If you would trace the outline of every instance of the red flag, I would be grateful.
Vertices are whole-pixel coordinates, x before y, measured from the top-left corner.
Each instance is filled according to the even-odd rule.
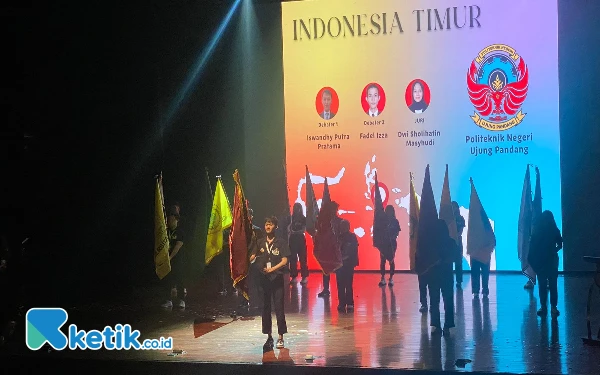
[[[251,242],[254,235],[249,215],[247,202],[245,198],[238,170],[236,169],[233,175],[235,184],[233,214],[233,221],[229,237],[230,255],[231,277],[233,281],[233,286],[237,288],[247,300],[249,299],[248,292],[247,278],[249,266],[249,251]]]
[[[317,218],[316,233],[314,237],[314,255],[324,274],[330,274],[342,266],[342,259],[340,245],[338,238],[338,234],[334,229],[334,220],[340,220],[337,216],[330,196],[327,179],[325,179],[325,184],[321,207]]]

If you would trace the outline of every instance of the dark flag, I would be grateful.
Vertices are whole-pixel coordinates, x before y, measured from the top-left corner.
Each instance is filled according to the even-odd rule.
[[[472,179],[470,179],[471,191],[468,222],[467,243],[467,253],[472,258],[484,264],[490,264],[491,260],[491,255],[495,248],[496,244],[496,240],[495,235],[488,217],[483,207],[476,190]]]
[[[328,182],[327,178],[325,178],[323,194],[322,202],[321,203],[321,207],[325,204],[331,202],[331,198],[329,188]]]
[[[290,197],[289,188],[286,165],[284,160],[283,165],[284,175],[286,186],[286,208],[284,212],[283,216],[279,221],[279,231],[278,235],[283,238],[286,238],[289,242],[289,237],[291,233],[291,225],[292,207],[290,203]]]
[[[459,244],[456,221],[455,214],[452,207],[452,200],[449,186],[448,165],[446,164],[445,174],[440,205],[439,214],[439,218],[444,220],[446,223],[450,237],[455,241],[457,245]],[[460,258],[458,259],[462,259],[462,254],[460,254]]]
[[[378,249],[385,258],[389,260],[393,260],[394,252],[389,238],[387,232],[388,221],[385,214],[380,190],[378,180],[377,173],[375,173],[374,198],[373,235],[373,246]]]
[[[306,231],[314,237],[316,229],[317,221],[317,217],[319,210],[316,198],[309,171],[306,165]]]
[[[233,175],[235,184],[233,214],[233,221],[229,237],[230,255],[231,277],[233,281],[233,286],[237,288],[247,300],[249,300],[248,291],[247,278],[249,266],[249,255],[250,245],[253,239],[254,233],[248,210],[247,202],[243,190],[238,170],[236,169]]]
[[[536,174],[535,192],[532,204],[532,225],[536,225],[536,221],[542,213],[542,200],[540,180],[540,173],[538,167],[535,168]]]
[[[528,259],[530,240],[532,228],[532,194],[529,165],[527,165],[524,181],[519,215],[518,228],[518,256],[521,263],[521,268],[524,275],[535,285],[536,280],[536,275],[532,268],[529,264]]]
[[[425,172],[425,176],[422,188],[419,215],[419,222],[417,234],[417,248],[415,258],[416,272],[421,275],[425,273],[433,266],[441,260],[440,252],[437,246],[437,240],[436,235],[438,226],[437,222],[438,216],[430,178],[429,165],[427,165]]]

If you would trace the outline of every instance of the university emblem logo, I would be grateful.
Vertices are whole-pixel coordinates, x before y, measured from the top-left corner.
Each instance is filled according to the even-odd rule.
[[[526,98],[528,90],[528,69],[523,58],[510,46],[498,44],[485,47],[472,62],[467,74],[467,87],[470,100],[475,108],[474,114],[470,117],[478,126],[491,131],[504,131],[520,124],[523,120],[526,114],[522,112],[521,107]]]
[[[208,232],[210,233],[214,233],[222,230],[222,219],[220,210],[216,208],[212,208],[211,215],[210,219]]]

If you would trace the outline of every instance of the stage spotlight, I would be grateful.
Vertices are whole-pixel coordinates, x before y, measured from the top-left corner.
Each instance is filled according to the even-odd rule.
[[[167,111],[163,121],[162,120],[161,128],[170,123],[181,107],[197,82],[206,64],[209,60],[216,46],[221,38],[233,15],[241,3],[241,0],[235,0],[235,1],[215,32],[207,46],[201,53],[194,63],[190,72]]]

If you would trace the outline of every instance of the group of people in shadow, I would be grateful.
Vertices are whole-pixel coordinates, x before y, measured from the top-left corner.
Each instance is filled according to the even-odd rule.
[[[464,304],[462,289],[462,273],[457,263],[462,263],[462,240],[456,244],[449,235],[446,223],[439,219],[439,232],[437,240],[441,247],[452,248],[447,258],[440,255],[440,261],[433,264],[435,278],[420,278],[421,313],[429,312],[431,316],[428,322],[427,314],[421,314],[421,336],[419,360],[415,363],[415,367],[442,369],[453,369],[457,365],[454,351],[456,341],[465,340],[468,335],[474,340],[473,368],[478,369],[493,370],[495,361],[493,333],[490,317],[489,290],[489,272],[477,272],[469,278],[473,288],[472,319],[465,319]],[[557,283],[558,269],[558,252],[562,247],[562,238],[551,211],[544,211],[537,219],[533,228],[528,259],[538,278],[540,307],[536,314],[543,317],[548,313],[547,303],[549,291],[552,320],[552,340],[558,342],[558,334],[556,318],[559,314],[557,307],[558,297]],[[283,314],[284,298],[287,312],[308,313],[309,298],[306,244],[304,237],[306,220],[299,205],[295,205],[292,215],[278,227],[276,218],[272,220],[277,231],[276,237],[285,239],[289,263],[285,268],[290,271],[289,287],[283,292],[285,296],[280,302],[275,301],[282,311],[277,319],[285,321]],[[344,255],[349,270],[347,279],[342,271],[336,276],[339,291],[349,287],[349,299],[343,291],[338,297],[339,301],[337,310],[341,313],[354,311],[354,304],[352,288],[354,268],[358,263],[357,244],[353,244],[354,250]],[[261,279],[260,271],[264,268],[250,267],[250,302],[243,301],[243,307],[257,312],[266,302],[260,288],[260,284],[252,281]],[[286,351],[275,356],[272,345],[265,345],[263,361],[293,363],[288,349],[284,347],[282,335],[287,329],[280,332],[281,345],[276,348]],[[388,257],[381,251],[381,278],[379,286],[388,285],[392,287],[394,271],[393,256]],[[388,207],[386,214],[390,221],[389,231],[394,238],[388,252],[393,255],[396,249],[395,238],[401,230],[392,209]],[[338,219],[336,203],[332,202],[332,227],[341,235],[349,231],[348,221]],[[444,311],[445,362],[442,367],[441,343],[440,296],[443,297]],[[389,347],[380,348],[380,361],[384,367],[385,362],[394,358],[394,353],[385,354],[387,349],[399,351],[401,344],[397,343]],[[317,296],[328,297],[330,277],[323,277],[323,289]],[[396,309],[394,291],[389,287],[390,298],[389,317]],[[456,218],[460,239],[464,226],[464,219],[458,214]],[[388,310],[386,296],[388,288],[381,288],[383,309]],[[329,313],[331,308],[329,298],[324,298],[324,312]],[[390,276],[388,282],[384,279],[386,262],[390,264]],[[453,264],[457,264],[456,293],[454,289]],[[429,307],[424,292],[425,284],[429,295]],[[455,327],[456,334],[448,335],[447,330]],[[465,324],[470,321],[473,326],[470,333]],[[262,235],[260,227],[255,227],[257,237]],[[335,366],[335,358],[326,360]],[[481,289],[484,298],[480,300],[478,294]],[[301,275],[300,283],[296,282],[297,274]],[[263,333],[269,334],[269,329],[263,327]],[[428,325],[435,329],[429,334]],[[298,283],[302,286],[299,294]],[[337,218],[339,222],[333,222]]]

